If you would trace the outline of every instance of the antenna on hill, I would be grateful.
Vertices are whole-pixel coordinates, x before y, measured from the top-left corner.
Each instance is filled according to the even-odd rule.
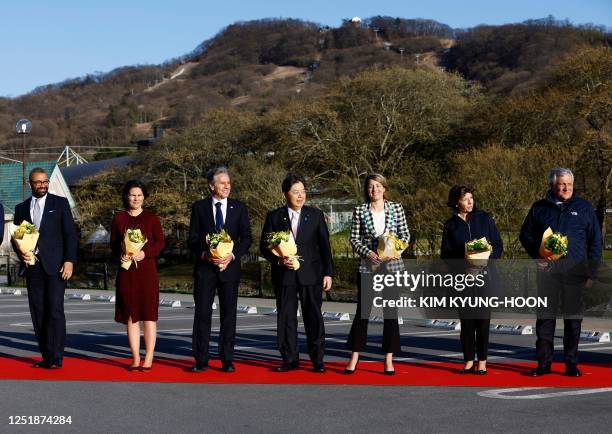
[[[65,146],[63,151],[57,160],[58,165],[64,164],[66,168],[72,165],[76,165],[88,163],[88,161],[76,152],[69,146]]]

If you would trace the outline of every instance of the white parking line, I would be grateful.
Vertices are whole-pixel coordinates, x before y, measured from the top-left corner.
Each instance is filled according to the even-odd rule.
[[[109,309],[97,309],[75,310],[68,310],[64,311],[65,315],[72,314],[86,314],[94,312],[113,312],[116,310],[113,308]],[[0,317],[26,316],[30,316],[30,312],[28,311],[26,312],[1,313],[0,312]]]
[[[441,336],[459,335],[460,333],[461,332],[453,331],[442,332],[438,331],[429,331],[425,332],[409,332],[401,333],[401,336],[413,336],[422,335],[430,337]]]
[[[246,326],[237,326],[236,330],[275,330],[277,326],[276,322],[272,324],[266,324]],[[188,329],[180,329],[162,330],[158,330],[158,334],[161,333],[170,333],[181,334],[192,333],[192,328]],[[325,324],[325,327],[333,325],[341,325],[337,323],[333,323],[331,324]],[[298,327],[303,327],[303,323],[298,323]],[[219,331],[218,328],[213,328],[212,331]],[[326,338],[326,340],[334,340],[334,338]],[[250,316],[255,316],[253,315],[247,315]]]
[[[84,308],[87,307],[91,307],[96,308],[104,305],[108,303],[101,302],[97,302],[93,301],[95,302],[80,302],[64,303],[64,306],[79,306]],[[11,305],[0,305],[0,308],[26,308],[30,305],[29,304],[26,300],[25,302],[21,304]]]
[[[487,360],[509,358],[512,354],[516,355],[535,351],[535,348],[527,348],[519,350],[497,350],[493,349],[489,350],[489,354],[501,353],[505,355],[494,356],[496,355],[487,356]],[[464,353],[450,353],[446,354],[439,354],[414,358],[394,358],[394,360],[401,361],[414,361],[427,360],[439,358],[455,358],[462,357]],[[582,349],[581,351],[595,351],[612,349],[612,347],[597,347],[593,348]],[[602,345],[605,343],[586,343],[578,345],[581,347],[588,346]],[[563,345],[557,345],[555,348],[563,347]]]
[[[113,324],[117,323],[113,320],[90,320],[88,321],[67,321],[66,326],[72,325],[105,324]],[[158,321],[166,320],[193,319],[193,315],[184,316],[178,315],[176,316],[159,317]],[[237,318],[241,318],[245,317],[247,318],[267,316],[264,314],[245,314],[243,315],[238,315]],[[16,323],[10,324],[10,326],[21,327],[32,327],[31,321],[26,323]],[[212,318],[219,318],[219,315],[213,315]]]
[[[495,389],[477,392],[477,395],[482,397],[502,399],[513,400],[529,399],[527,400],[549,398],[569,396],[584,395],[600,393],[612,392],[612,388],[583,389],[570,391],[556,392],[521,395],[506,395],[509,393],[547,389],[546,387],[524,387],[518,388]]]
[[[598,347],[590,348],[582,350],[583,351],[593,351],[608,350],[612,349],[612,346],[607,346],[609,347]]]

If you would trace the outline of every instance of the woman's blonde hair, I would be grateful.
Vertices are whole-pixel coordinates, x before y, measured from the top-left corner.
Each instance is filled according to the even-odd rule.
[[[366,203],[371,201],[368,192],[368,184],[371,179],[379,183],[383,186],[385,190],[383,194],[384,199],[388,199],[388,194],[389,188],[387,180],[382,174],[376,173],[371,173],[366,176],[364,181],[363,190],[364,199]]]

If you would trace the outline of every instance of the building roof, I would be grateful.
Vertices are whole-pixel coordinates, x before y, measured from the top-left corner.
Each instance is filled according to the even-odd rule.
[[[0,166],[0,201],[4,207],[6,215],[14,213],[15,206],[23,201],[22,192],[22,163],[2,163]],[[48,161],[26,162],[26,178],[31,170],[36,167],[42,167],[51,177],[57,164],[55,160]],[[28,184],[26,187],[26,198],[32,195]]]
[[[125,167],[136,159],[132,156],[124,156],[105,160],[94,161],[89,163],[65,167],[60,169],[63,176],[68,186],[71,187],[77,186],[84,178],[93,176],[102,171],[111,167]]]

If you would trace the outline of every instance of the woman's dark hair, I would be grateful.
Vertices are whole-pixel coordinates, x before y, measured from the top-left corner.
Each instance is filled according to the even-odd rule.
[[[455,184],[450,190],[448,196],[448,200],[447,205],[451,208],[456,208],[460,199],[466,194],[469,193],[473,194],[475,190],[474,188],[468,185],[462,184]]]
[[[293,185],[299,182],[301,182],[304,186],[305,189],[306,187],[306,182],[305,178],[301,175],[296,173],[288,173],[282,183],[282,192],[285,193],[289,192],[289,191]]]
[[[368,191],[368,185],[370,180],[373,180],[379,183],[383,186],[385,190],[383,194],[383,198],[388,200],[388,193],[389,189],[387,180],[382,174],[376,173],[371,173],[366,176],[364,181],[363,188],[363,196],[366,203],[370,202],[370,199]]]
[[[145,199],[149,196],[148,192],[145,186],[141,181],[137,180],[128,180],[124,186],[122,192],[122,201],[125,209],[129,209],[129,202],[128,198],[130,190],[133,188],[140,188],[142,192]]]

